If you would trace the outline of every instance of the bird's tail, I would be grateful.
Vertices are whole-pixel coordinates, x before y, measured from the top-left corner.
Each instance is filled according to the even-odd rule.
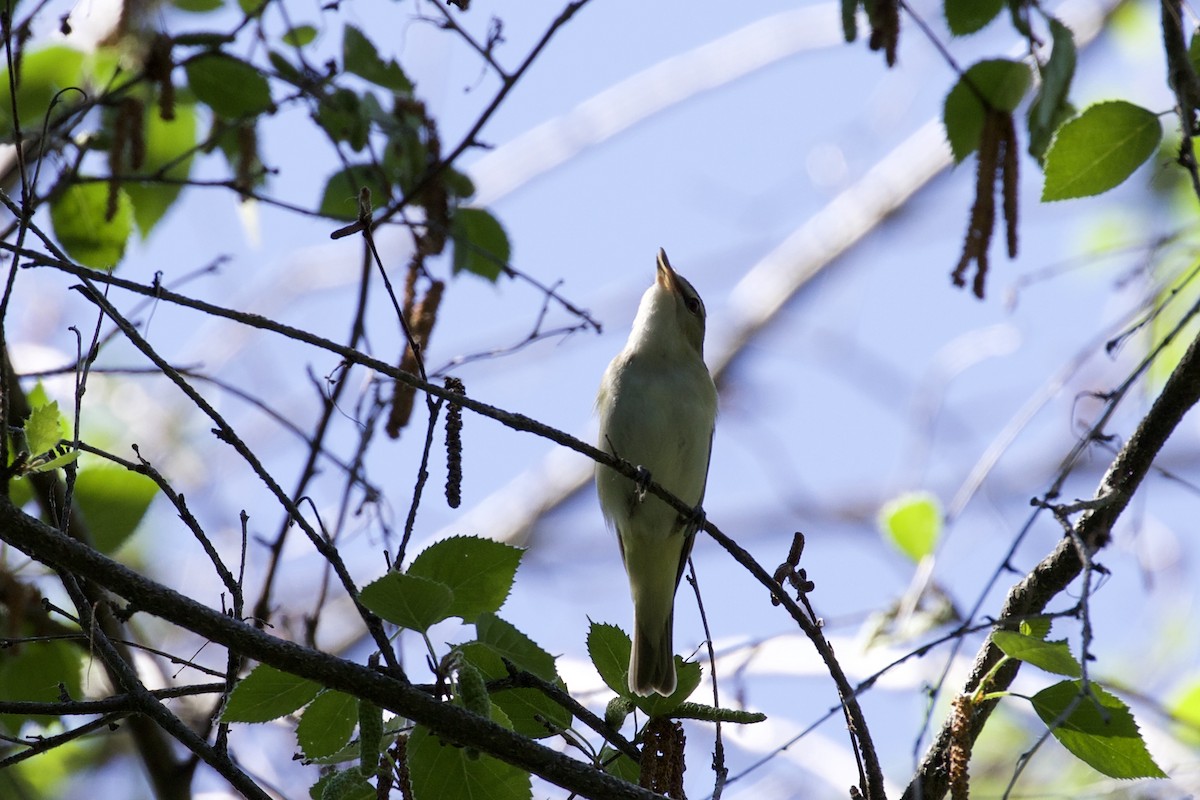
[[[673,608],[665,615],[648,615],[635,612],[631,657],[629,668],[629,689],[638,695],[647,696],[654,692],[669,697],[675,690],[677,685],[673,646]]]

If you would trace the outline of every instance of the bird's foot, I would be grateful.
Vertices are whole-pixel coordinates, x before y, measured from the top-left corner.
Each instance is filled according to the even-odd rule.
[[[651,479],[651,475],[648,469],[640,465],[636,465],[635,492],[635,496],[636,502],[640,503],[644,500]]]
[[[681,515],[682,520],[687,529],[694,532],[704,528],[706,521],[706,514],[701,504],[699,504],[687,515]]]

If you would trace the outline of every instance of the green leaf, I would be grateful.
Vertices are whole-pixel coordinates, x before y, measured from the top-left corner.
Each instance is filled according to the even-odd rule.
[[[532,791],[529,773],[484,754],[472,758],[465,749],[444,743],[422,726],[417,725],[410,737],[407,746],[410,775],[414,797],[420,800],[424,798],[469,798],[475,800],[528,800]]]
[[[307,758],[313,758],[331,755],[347,745],[358,721],[358,701],[355,697],[331,690],[327,690],[320,693],[304,710],[297,727],[297,738],[299,746]]]
[[[357,28],[348,24],[344,29],[343,50],[343,62],[345,70],[381,87],[403,94],[411,93],[413,86],[400,67],[394,60],[385,61],[380,57],[374,44]]]
[[[545,738],[570,727],[572,720],[570,713],[537,689],[505,689],[491,695],[492,703],[500,708],[509,719],[514,731],[532,738]],[[501,658],[514,650],[510,643],[505,649],[501,650],[478,641],[473,641],[456,646],[458,650],[467,661],[480,671],[486,681],[493,681],[508,677],[508,672]],[[566,691],[565,684],[556,675],[547,680]],[[529,645],[541,652],[534,643],[529,641]]]
[[[590,627],[587,642],[589,655],[605,683],[620,696],[628,699],[636,706],[651,717],[669,715],[685,701],[697,688],[701,679],[701,669],[698,663],[684,661],[679,655],[674,656],[677,676],[677,688],[671,696],[665,698],[656,694],[646,697],[634,694],[628,687],[628,667],[631,651],[631,642],[629,636],[616,626],[592,622]]]
[[[628,687],[628,667],[631,650],[630,638],[618,626],[593,622],[589,626],[587,645],[589,657],[606,685],[619,696],[627,698],[633,697]]]
[[[282,717],[300,708],[312,700],[323,688],[315,682],[287,673],[265,664],[260,664],[238,683],[231,694],[221,717],[222,721],[251,723],[266,722]]]
[[[1050,57],[1042,71],[1042,84],[1029,108],[1028,121],[1030,139],[1029,151],[1036,159],[1042,160],[1056,130],[1076,113],[1068,101],[1069,92],[1076,66],[1077,55],[1073,34],[1069,29],[1055,18],[1049,17],[1049,25],[1053,42],[1053,49]]]
[[[1011,113],[1023,98],[1031,83],[1030,68],[1023,63],[1004,59],[982,60],[969,68],[947,95],[943,112],[943,120],[947,135],[956,163],[960,162],[977,149],[983,129],[985,110],[977,91],[997,110]]]
[[[467,175],[451,167],[446,169],[442,176],[442,180],[450,196],[461,199],[468,199],[475,194],[476,188],[473,182]]]
[[[926,556],[932,554],[942,530],[942,510],[937,497],[927,492],[914,492],[900,496],[886,503],[880,512],[878,522],[881,531],[886,539],[914,562],[918,562]]]
[[[317,31],[314,26],[305,24],[293,27],[286,31],[281,38],[284,43],[297,47],[302,47],[310,43],[316,39]]]
[[[51,203],[50,216],[55,235],[68,254],[84,266],[102,270],[112,270],[121,260],[133,228],[133,214],[131,201],[124,190],[118,190],[117,211],[111,220],[106,220],[109,191],[108,185],[103,183],[77,183],[69,186]]]
[[[448,616],[458,616],[468,623],[473,622],[483,614],[498,611],[509,594],[522,553],[520,549],[492,540],[475,537],[455,536],[436,542],[417,556],[406,572],[410,575],[427,578],[444,584],[452,590],[454,597]]]
[[[1112,101],[1091,106],[1079,116],[1063,125],[1058,131],[1046,155],[1045,178],[1042,201],[1052,201],[1097,195],[1113,188],[1125,181],[1132,173],[1155,153],[1162,136],[1161,124],[1154,112],[1124,101]]]
[[[259,114],[273,107],[268,82],[256,68],[241,60],[219,53],[206,53],[188,61],[185,67],[189,85],[197,98],[209,106],[217,116],[228,119],[237,119]]]
[[[632,759],[605,743],[601,748],[600,761],[605,772],[633,784],[638,785],[640,778],[640,765]]]
[[[485,612],[479,616],[475,623],[478,641],[522,670],[529,672],[546,681],[553,681],[558,677],[554,658],[516,627],[492,613]]]
[[[1031,698],[1035,710],[1063,746],[1081,760],[1103,774],[1113,778],[1160,778],[1166,776],[1149,754],[1132,714],[1123,702],[1092,681],[1089,685],[1090,696],[1079,697],[1083,692],[1082,681],[1064,681],[1041,691]],[[1067,710],[1078,697],[1078,702],[1068,715]]]
[[[1015,632],[1002,630],[993,632],[992,637],[994,643],[1008,656],[1023,661],[1052,673],[1070,677],[1079,677],[1082,673],[1081,666],[1072,654],[1066,640],[1049,641]]]
[[[425,632],[431,626],[449,617],[454,598],[451,588],[435,580],[393,571],[364,587],[360,593],[360,600],[365,607],[384,619],[407,629]]]
[[[158,485],[147,476],[118,466],[91,466],[80,471],[76,479],[74,496],[88,522],[94,545],[100,552],[112,554],[133,534],[158,491]]]
[[[672,712],[672,717],[682,719],[691,719],[712,722],[725,722],[737,724],[751,724],[765,721],[768,717],[760,712],[715,707],[703,704],[688,702],[683,702]]]
[[[509,261],[511,252],[509,240],[502,226],[490,213],[482,209],[470,208],[459,208],[454,212],[450,227],[450,233],[454,242],[453,269],[455,274],[465,271],[473,273],[495,282]]]
[[[360,151],[366,146],[370,130],[370,119],[368,109],[359,95],[348,89],[340,88],[321,98],[314,119],[330,136],[335,141],[343,141],[349,143],[356,152]]]
[[[1045,639],[1051,630],[1052,622],[1050,618],[1046,617],[1036,617],[1021,621],[1019,628],[1021,634],[1039,639]]]
[[[654,693],[648,697],[633,696],[633,702],[650,717],[672,716],[695,691],[702,679],[702,671],[698,662],[685,662],[681,656],[675,655],[675,666],[677,677],[677,688],[668,698]]]
[[[192,13],[207,13],[221,8],[224,4],[224,0],[172,0],[172,5],[176,8],[182,11]]]
[[[376,789],[368,781],[356,766],[345,770],[333,771],[321,777],[319,781],[311,787],[309,793],[312,800],[376,800],[377,794]]]
[[[53,702],[60,699],[59,683],[63,684],[69,697],[76,700],[82,699],[81,679],[82,651],[74,645],[63,642],[30,642],[4,650],[0,662],[0,701],[22,701]],[[15,737],[24,722],[31,720],[46,726],[57,717],[49,715],[23,716],[3,713],[0,717],[0,725]]]
[[[1188,58],[1194,71],[1200,73],[1200,30],[1194,31],[1188,45]]]
[[[1004,0],[945,0],[945,14],[950,32],[956,36],[963,36],[979,31],[997,17],[1004,6]]]
[[[166,121],[154,110],[145,114],[145,155],[141,173],[154,174],[163,169],[162,177],[172,180],[186,180],[189,176],[197,141],[197,123],[195,105],[176,102],[174,120]],[[183,187],[179,185],[147,182],[127,182],[122,186],[132,201],[134,218],[143,239],[147,237],[178,197]]]
[[[61,45],[52,45],[25,54],[18,72],[20,80],[17,92],[17,113],[22,130],[25,135],[41,130],[48,110],[59,92],[70,87],[81,87],[83,55],[80,51]],[[0,136],[9,141],[13,133],[12,99],[8,69],[0,70]],[[58,112],[85,101],[85,96],[79,92],[69,92],[59,96]]]
[[[334,219],[351,221],[359,218],[359,193],[361,188],[365,187],[370,190],[372,206],[377,209],[391,200],[390,185],[377,170],[369,165],[360,165],[346,168],[335,173],[328,179],[319,207],[319,213]]]
[[[1168,711],[1177,724],[1177,735],[1185,742],[1195,747],[1200,746],[1200,679],[1193,678],[1190,683],[1176,693],[1173,700],[1168,705]]]
[[[31,455],[36,455],[52,449],[65,437],[66,421],[59,408],[57,401],[53,401],[44,404],[33,406],[29,417],[24,425],[27,445]]]
[[[248,18],[258,16],[267,4],[268,0],[238,0],[238,6]]]

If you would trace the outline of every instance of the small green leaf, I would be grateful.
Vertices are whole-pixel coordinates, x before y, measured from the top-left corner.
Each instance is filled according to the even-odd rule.
[[[1065,640],[1049,642],[1042,639],[1011,631],[998,630],[992,633],[993,642],[1007,655],[1038,667],[1049,672],[1069,677],[1079,677],[1082,673],[1081,666],[1072,654]]]
[[[293,712],[311,701],[322,690],[319,684],[279,670],[266,664],[260,664],[238,683],[231,694],[221,717],[222,721],[251,723],[271,721]]]
[[[52,449],[65,437],[66,425],[65,419],[59,408],[57,400],[44,404],[33,406],[29,417],[24,425],[26,440],[30,454],[36,455]]]
[[[384,61],[379,55],[375,45],[357,28],[348,24],[344,29],[343,50],[343,62],[345,70],[381,87],[403,94],[411,93],[413,86],[399,65],[393,60]]]
[[[111,220],[106,220],[109,191],[108,185],[103,183],[77,183],[71,185],[51,203],[50,216],[55,235],[69,255],[85,266],[102,270],[112,270],[121,260],[133,228],[133,214],[131,200],[123,189],[119,190],[116,213]]]
[[[281,38],[284,43],[297,47],[302,47],[310,43],[316,39],[317,31],[314,26],[305,24],[293,27],[284,33]]]
[[[314,119],[330,136],[335,141],[343,141],[348,143],[354,151],[359,152],[366,146],[370,131],[370,121],[368,109],[358,94],[349,89],[339,88],[329,94],[321,97]]]
[[[311,800],[376,800],[377,796],[376,790],[356,766],[349,769],[330,772],[322,776],[318,782],[311,787],[309,792]]]
[[[500,709],[509,718],[512,729],[525,736],[540,738],[556,735],[571,726],[572,716],[564,708],[537,689],[506,689],[491,695],[492,704]],[[507,678],[509,674],[501,658],[501,652],[476,640],[456,646],[463,657],[481,672],[485,680],[492,681]],[[556,676],[551,682],[566,691],[565,684]]]
[[[947,95],[943,112],[943,121],[955,161],[960,162],[977,149],[983,129],[985,110],[979,93],[997,110],[1011,113],[1023,98],[1031,83],[1030,68],[1023,63],[1004,59],[982,60],[969,68]]]
[[[631,645],[629,637],[617,626],[592,622],[589,627],[587,645],[589,657],[606,685],[620,697],[632,698],[627,681]]]
[[[313,758],[331,755],[347,745],[358,721],[358,700],[352,696],[327,689],[317,696],[304,710],[297,727],[297,739],[301,749],[307,758]]]
[[[223,6],[225,0],[172,0],[172,5],[179,10],[190,13],[206,13],[217,10]]]
[[[268,0],[238,0],[238,6],[247,17],[254,17],[258,16],[267,4]]]
[[[478,641],[522,670],[529,672],[550,683],[558,677],[554,658],[521,631],[510,623],[489,612],[485,612],[479,615],[475,623]]]
[[[1034,617],[1021,622],[1019,626],[1020,633],[1032,637],[1039,639],[1045,639],[1051,630],[1052,622],[1050,618],[1046,617]]]
[[[1039,692],[1031,699],[1035,710],[1063,746],[1081,760],[1103,774],[1113,778],[1160,778],[1167,777],[1150,756],[1132,714],[1123,702],[1093,682],[1088,685],[1090,695],[1081,697],[1083,690],[1081,681],[1063,681]],[[1067,715],[1067,709],[1078,700],[1074,707]]]
[[[20,80],[17,93],[17,112],[22,130],[26,136],[42,129],[47,112],[60,91],[72,87],[82,87],[82,73],[83,55],[80,51],[61,45],[53,45],[25,53],[18,73]],[[12,99],[8,69],[0,70],[0,136],[9,141],[13,132]],[[70,92],[59,96],[59,112],[86,100],[81,92]]]
[[[1200,746],[1200,679],[1193,678],[1191,682],[1175,693],[1173,701],[1168,704],[1168,709],[1171,716],[1177,723],[1178,734],[1182,740],[1194,746]]]
[[[1028,120],[1029,134],[1029,152],[1036,158],[1042,160],[1056,130],[1076,113],[1068,101],[1069,92],[1076,66],[1076,48],[1072,32],[1055,18],[1049,17],[1049,25],[1053,42],[1053,49],[1050,57],[1042,71],[1042,84],[1029,108]]]
[[[454,212],[449,231],[454,242],[453,270],[456,274],[465,271],[473,273],[495,282],[509,262],[511,250],[508,238],[502,226],[490,213],[482,209],[470,208],[459,208]]]
[[[675,655],[675,666],[677,677],[677,688],[668,698],[653,694],[647,697],[634,696],[632,701],[650,717],[672,716],[695,691],[702,679],[702,669],[698,663],[684,661],[681,656]]]
[[[932,553],[942,531],[942,510],[937,497],[927,492],[914,492],[903,495],[888,502],[880,511],[878,522],[881,531],[886,539],[915,563]]]
[[[473,196],[476,191],[475,185],[467,175],[452,168],[446,169],[441,177],[450,197],[462,199],[467,199]]]
[[[1200,30],[1194,31],[1188,45],[1188,58],[1194,71],[1200,74]]]
[[[158,491],[158,485],[147,476],[118,466],[90,466],[80,471],[76,479],[74,496],[88,522],[94,545],[101,553],[112,554],[133,534]]]
[[[268,53],[268,59],[281,78],[292,83],[297,84],[305,80],[303,73],[298,69],[280,53],[271,49]]]
[[[217,116],[228,119],[237,119],[263,113],[272,107],[269,85],[264,77],[256,68],[241,60],[219,53],[206,53],[186,62],[185,69],[190,87],[199,100],[210,106]]]
[[[418,725],[410,736],[407,747],[409,771],[414,798],[475,798],[491,800],[529,800],[531,789],[530,774],[483,753],[472,759],[465,749],[444,743],[422,726]]]
[[[59,684],[63,684],[69,697],[75,700],[82,700],[81,681],[82,651],[74,645],[63,642],[32,642],[6,650],[0,660],[0,701],[24,701],[53,702],[59,700],[61,695]],[[25,716],[1,714],[0,726],[15,736],[25,721],[32,720],[47,726],[55,717],[48,715]]]
[[[1046,155],[1043,202],[1098,195],[1119,185],[1155,153],[1162,137],[1161,123],[1153,112],[1125,101],[1112,101],[1091,106],[1079,116],[1063,125],[1058,131]]]
[[[944,8],[948,26],[952,34],[956,36],[963,36],[979,31],[998,16],[1004,5],[1004,0],[945,0]]]
[[[410,575],[427,578],[445,584],[453,591],[453,603],[447,616],[460,616],[467,623],[473,622],[483,614],[498,611],[510,592],[522,550],[493,540],[466,536],[455,536],[436,542],[417,556],[406,572]]]
[[[589,655],[605,683],[620,696],[625,698],[651,717],[669,715],[685,701],[698,687],[702,675],[700,665],[694,662],[685,662],[679,655],[675,656],[677,687],[674,693],[667,698],[655,693],[646,698],[635,694],[628,688],[628,668],[632,646],[629,636],[616,626],[592,622],[590,626],[587,643]]]
[[[166,121],[154,110],[145,114],[143,174],[152,175],[163,169],[162,177],[178,182],[188,178],[197,142],[197,123],[195,105],[186,103],[176,103],[174,120]],[[126,182],[123,187],[132,201],[134,218],[143,239],[147,238],[153,228],[162,218],[178,197],[183,187],[176,183],[142,182]]]
[[[319,208],[319,213],[334,219],[351,221],[357,219],[359,214],[359,191],[365,187],[370,190],[372,206],[377,209],[391,200],[390,184],[369,164],[349,167],[335,173],[328,179]]]
[[[726,722],[736,724],[751,724],[765,721],[768,717],[760,712],[715,707],[703,704],[688,702],[682,702],[672,713],[672,717],[682,719],[691,719],[712,722]]]
[[[425,632],[431,626],[449,617],[454,598],[451,588],[435,580],[393,571],[364,587],[360,593],[360,600],[364,606],[382,618],[407,629]]]

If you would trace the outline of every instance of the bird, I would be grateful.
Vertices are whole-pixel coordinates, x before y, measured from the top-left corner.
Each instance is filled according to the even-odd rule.
[[[642,296],[626,345],[607,367],[598,392],[599,449],[638,467],[638,482],[598,463],[595,476],[601,511],[610,527],[615,528],[634,608],[628,688],[638,696],[673,695],[677,685],[673,645],[673,617],[675,594],[701,518],[717,412],[717,390],[703,358],[706,314],[703,302],[693,286],[673,269],[664,250],[658,249],[655,281]],[[650,478],[696,511],[683,516],[658,497],[646,494],[645,485]]]

